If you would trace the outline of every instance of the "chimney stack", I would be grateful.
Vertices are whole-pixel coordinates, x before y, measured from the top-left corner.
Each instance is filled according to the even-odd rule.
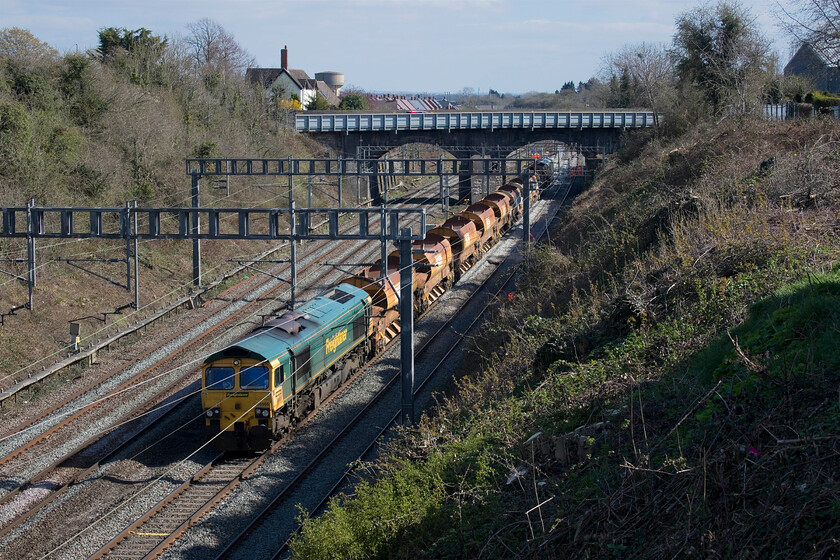
[[[285,47],[281,50],[281,68],[288,70],[288,51],[287,46],[283,46]]]

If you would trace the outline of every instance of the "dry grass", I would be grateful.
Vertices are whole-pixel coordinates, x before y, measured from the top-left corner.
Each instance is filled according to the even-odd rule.
[[[624,164],[610,160],[551,237],[555,245],[537,252],[522,274],[514,299],[500,302],[495,318],[475,341],[474,360],[456,388],[415,431],[393,445],[379,472],[386,489],[406,458],[414,471],[458,452],[443,480],[456,479],[435,506],[397,534],[378,536],[375,557],[406,558],[424,553],[439,558],[684,557],[725,558],[828,558],[840,553],[837,529],[840,465],[837,332],[840,328],[840,302],[837,179],[840,174],[840,126],[830,120],[772,124],[761,121],[739,121],[693,130],[671,145],[655,140],[634,148],[641,156]],[[307,528],[310,542],[343,531],[328,518]],[[347,536],[333,554],[367,549],[369,543]],[[412,510],[412,498],[393,494],[379,504]],[[479,483],[462,465],[478,463],[493,472]],[[350,512],[367,512],[374,506],[366,494],[348,505]],[[361,525],[378,523],[376,514],[357,521]]]

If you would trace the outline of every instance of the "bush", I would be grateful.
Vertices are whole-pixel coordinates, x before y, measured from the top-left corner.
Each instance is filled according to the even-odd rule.
[[[220,153],[219,147],[215,142],[209,141],[205,141],[196,147],[193,153],[194,157],[199,158],[207,158],[218,157]]]
[[[50,68],[38,66],[26,66],[13,61],[6,66],[11,79],[11,89],[18,99],[32,109],[55,112],[59,107],[59,97],[58,93],[51,83]]]
[[[340,110],[366,110],[368,107],[365,98],[360,94],[351,93],[343,97],[338,107]]]
[[[330,105],[326,98],[321,95],[316,93],[316,96],[307,104],[306,109],[309,110],[329,110],[335,108],[331,105]]]
[[[18,102],[11,101],[9,102],[0,102],[0,136],[3,140],[0,146],[9,146],[29,141],[31,134],[31,121],[24,107]]]
[[[10,183],[25,166],[21,162],[26,159],[25,153],[29,150],[33,133],[33,124],[31,119],[22,104],[14,101],[0,102],[0,178],[4,177],[10,179]]]
[[[805,101],[812,104],[817,110],[821,110],[840,105],[840,95],[833,94],[825,91],[816,90],[806,94]]]
[[[94,200],[102,196],[108,190],[108,184],[101,172],[82,163],[75,166],[72,171],[72,175],[71,190],[72,190],[90,199]]]
[[[96,89],[89,59],[82,55],[72,54],[65,57],[65,67],[60,78],[61,91],[67,97],[71,118],[78,124],[84,126],[96,125],[107,110],[108,105]]]

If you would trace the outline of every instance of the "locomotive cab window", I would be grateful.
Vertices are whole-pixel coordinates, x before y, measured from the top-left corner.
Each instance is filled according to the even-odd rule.
[[[268,368],[264,366],[251,366],[253,367],[243,368],[240,372],[240,388],[244,390],[261,390],[268,389],[269,377],[268,378],[269,373]]]
[[[284,364],[280,364],[274,371],[274,383],[275,387],[279,387],[285,379],[284,370]]]
[[[234,368],[230,367],[208,367],[205,372],[205,385],[207,389],[214,390],[229,390],[234,388]]]

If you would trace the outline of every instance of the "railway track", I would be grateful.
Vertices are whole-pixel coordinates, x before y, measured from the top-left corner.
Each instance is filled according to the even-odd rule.
[[[194,523],[231,492],[249,473],[229,468],[223,459],[220,463],[227,477],[223,482],[221,475],[214,475],[215,485],[207,488],[217,488],[217,494],[200,494],[203,498],[196,500],[190,490],[196,484],[202,481],[203,477],[189,480],[164,500],[155,506],[104,547],[91,556],[89,560],[108,558],[133,559],[138,558],[154,558],[178,538]],[[399,378],[398,373],[368,402],[320,452],[317,457],[304,468],[275,499],[270,509],[276,508],[276,504],[290,493],[334,448],[366,415],[395,385]],[[257,460],[260,464],[288,441],[288,437],[278,442]],[[333,394],[315,411],[307,419],[307,423],[325,406],[340,395],[340,391]],[[348,385],[365,372],[364,368],[348,381]],[[202,472],[212,473],[216,470],[209,464]],[[435,336],[440,336],[446,325],[439,328]],[[424,351],[432,341],[427,340],[420,352]],[[145,527],[164,527],[155,532]],[[380,356],[396,343],[395,338]],[[156,521],[162,514],[166,514],[165,519]],[[251,471],[256,467],[248,466]]]
[[[170,535],[177,532],[177,527],[173,529],[173,521],[169,521],[165,529],[157,530],[151,530],[156,526],[152,525],[143,526],[142,528],[136,527],[133,530],[134,533],[143,533],[142,537],[154,537],[153,533],[163,533],[168,532]],[[182,527],[184,531],[201,516],[198,512],[199,508],[193,508],[193,504],[187,507],[177,507],[173,509],[176,510],[180,509],[182,511],[193,510],[181,523],[178,527]],[[212,485],[208,482],[215,479],[216,475],[212,475],[211,478],[204,479],[203,477],[198,480],[192,480],[193,486],[204,487],[209,487]],[[248,476],[242,474],[243,468],[235,467],[234,472],[239,468],[240,474],[233,475],[233,478],[235,478],[234,485],[240,480]],[[145,554],[157,555],[156,554],[161,551],[156,548],[163,543],[158,543],[154,548],[146,552]],[[212,498],[207,498],[204,503],[211,503],[211,505],[218,502],[218,499]],[[204,476],[210,476],[210,472],[223,472],[210,468]],[[184,490],[182,493],[186,495],[190,495],[198,491],[190,491]],[[231,300],[236,300],[235,293],[227,293],[231,296]],[[220,479],[230,478],[229,474],[224,476],[220,476]],[[232,482],[228,481],[220,488],[224,490],[224,486]],[[160,512],[162,512],[169,508],[161,507]],[[219,480],[213,483],[217,486],[220,484]],[[229,493],[233,486],[224,491]],[[162,514],[165,516],[160,519],[166,519],[168,514]],[[208,481],[206,484],[201,482],[202,479]],[[416,203],[416,198],[411,201]],[[372,252],[376,255],[376,250]],[[355,260],[359,260],[357,256]],[[432,189],[436,191],[436,188]]]
[[[294,431],[276,442],[267,450],[256,457],[239,457],[219,454],[192,477],[167,496],[90,557],[89,560],[108,558],[130,559],[155,558],[174,542],[191,526],[229,494],[238,484],[245,480],[268,458],[278,451],[294,436]],[[320,409],[315,409],[296,429],[300,428],[317,416]],[[340,391],[330,395],[321,405],[326,406],[339,395]],[[363,368],[347,381],[348,385],[365,372]]]
[[[296,487],[306,484],[306,478],[317,475],[317,465],[328,459],[337,443],[352,433],[353,429],[375,405],[395,388],[400,380],[399,373],[394,375],[372,400],[353,419],[314,459],[257,513],[243,529],[215,556],[216,560],[230,559],[239,548],[249,549],[243,556],[248,556],[254,548],[246,544],[249,538],[266,541],[276,525],[275,513],[281,509],[292,510],[296,504],[288,503],[291,493]],[[419,395],[447,361],[452,353],[461,345],[470,331],[483,317],[488,308],[508,287],[514,276],[509,275],[488,295],[481,290],[494,282],[504,269],[497,266],[491,274],[482,279],[469,296],[460,302],[455,313],[459,313],[481,296],[484,301],[480,306],[480,311],[471,313],[472,321],[454,337],[450,333],[451,320],[442,323],[423,343],[415,352],[415,359],[421,359],[437,342],[444,341],[444,349],[437,348],[433,359],[434,363],[414,390],[415,397]],[[398,409],[350,464],[357,464],[371,453],[380,439],[396,424],[402,412]],[[353,469],[348,467],[342,475],[323,495],[320,501],[309,511],[309,515],[315,515],[323,509],[330,498],[345,484]],[[270,557],[274,559],[283,557],[288,551],[289,536]],[[539,240],[547,230],[552,218],[542,221],[543,229],[534,232],[534,240]],[[562,197],[561,206],[571,187],[569,183]]]
[[[171,544],[203,515],[230,493],[233,488],[247,476],[235,470],[227,474],[229,479],[224,481],[218,480],[214,487],[218,487],[218,493],[211,496],[202,495],[202,499],[197,504],[191,497],[195,492],[190,490],[197,481],[193,480],[188,481],[159,504],[155,506],[92,556],[92,558],[128,558],[155,557]],[[329,454],[334,445],[353,429],[358,421],[365,417],[366,411],[374,407],[379,401],[394,385],[399,376],[397,375],[356,415],[321,453],[295,480],[301,480],[321,459]],[[260,458],[260,462],[286,442],[287,438],[273,446],[271,451]],[[145,527],[161,525],[166,529],[158,531],[146,530]],[[165,521],[157,521],[158,517],[169,511],[178,513],[167,515]],[[287,488],[284,495],[297,485],[294,481]],[[328,401],[335,398],[341,393],[334,393]],[[445,327],[441,326],[436,336],[440,335]],[[324,408],[320,407],[312,416]],[[215,472],[208,465],[209,472]],[[356,377],[363,373],[359,372]]]
[[[190,525],[217,504],[238,482],[259,466],[270,451],[256,458],[251,457],[227,458],[220,454],[202,468],[198,473],[160,502],[150,511],[128,527],[105,547],[90,557],[90,560],[97,560],[101,558],[138,559],[156,556],[183,533]]]
[[[116,443],[108,453],[90,454],[85,455],[84,451],[95,441],[100,440],[101,433],[79,444],[69,452],[61,455],[46,468],[13,485],[9,482],[14,480],[9,476],[5,481],[8,491],[0,501],[0,508],[12,502],[23,489],[32,488],[43,494],[43,487],[51,488],[46,496],[36,500],[29,499],[29,508],[23,513],[19,513],[10,519],[0,519],[0,523],[5,522],[0,530],[0,536],[11,530],[52,501],[71,484],[90,474],[105,460],[109,459],[121,445]],[[55,444],[56,434],[62,429],[70,433],[74,431],[73,425],[80,423],[91,423],[91,418],[85,414],[108,400],[99,395],[94,405],[84,405],[68,416],[68,422],[61,422],[10,452],[0,460],[0,466],[8,473],[14,473],[34,455],[43,455],[38,446],[48,443]],[[112,425],[118,425],[137,415],[137,409],[145,410],[157,403],[167,394],[171,392],[175,381],[135,407]],[[61,406],[69,407],[100,386],[104,381],[100,379],[65,400]],[[320,248],[326,248],[327,243],[320,243],[306,255],[310,263],[304,267],[303,274],[309,269],[315,270],[318,259],[323,258],[328,252],[315,252]],[[117,388],[107,393],[106,397],[112,397],[134,385],[142,384],[145,378],[141,374],[132,377]],[[247,310],[231,316],[213,327],[214,331],[251,313]],[[18,427],[16,431],[27,429],[46,418],[46,414],[31,421],[23,428]],[[193,348],[208,337],[209,332],[188,342]],[[193,322],[187,329],[181,329],[181,334],[197,327],[207,319]],[[146,376],[152,375],[153,371],[161,369],[160,358],[158,364],[144,371]],[[235,294],[227,293],[231,296],[229,304],[222,305],[225,309],[240,299]],[[169,353],[167,357],[183,354],[183,345]],[[260,303],[258,297],[243,307],[249,309]],[[60,483],[55,481],[57,470],[62,470]],[[271,280],[264,279],[256,289],[267,285]],[[275,286],[266,293],[271,294],[279,290],[281,286]],[[126,444],[135,438],[127,437],[120,444]],[[168,337],[167,342],[172,342],[177,335]],[[149,357],[158,347],[144,354]],[[107,379],[119,377],[117,372]],[[131,363],[139,364],[141,357]],[[123,368],[119,371],[124,372],[128,368]]]
[[[312,480],[324,476],[322,467],[335,470],[336,460],[333,456],[335,448],[348,438],[359,423],[364,422],[370,411],[379,405],[383,399],[392,404],[398,402],[397,398],[388,399],[387,395],[393,396],[399,378],[399,374],[390,376],[381,388],[352,418],[341,423],[341,428],[329,441],[323,448],[291,477],[289,481],[283,483],[283,487],[252,521],[235,536],[231,538],[228,544],[217,557],[224,558],[237,549],[251,534],[259,532],[259,526],[272,518],[278,509],[285,509],[285,519],[294,518],[297,514],[293,492],[297,488],[302,486],[308,488],[313,486]],[[433,336],[427,337],[416,353],[418,357],[422,356],[436,340],[452,338],[448,330],[449,321],[439,325]],[[390,416],[384,427],[381,420],[381,413],[373,423],[379,426],[374,436],[367,436],[370,443],[361,456],[365,456],[374,445],[375,441],[393,424],[399,414],[398,411]],[[424,385],[441,366],[460,341],[451,345],[416,390],[421,391]],[[338,481],[330,490],[315,510],[320,509],[328,497],[342,482],[347,473],[343,466],[347,462],[346,458],[337,460],[343,472]],[[276,538],[277,526],[283,522],[275,520],[267,522],[271,526],[270,537],[263,535],[263,539]],[[459,309],[469,304],[474,295],[461,303]],[[352,445],[357,446],[359,439],[354,436]],[[490,281],[500,269],[496,270],[485,282]],[[504,283],[495,293],[506,288]],[[475,317],[470,327],[480,319]],[[384,352],[379,359],[386,359]],[[262,557],[263,551],[256,556]],[[180,556],[179,550],[174,555]],[[249,557],[248,552],[243,555]]]

